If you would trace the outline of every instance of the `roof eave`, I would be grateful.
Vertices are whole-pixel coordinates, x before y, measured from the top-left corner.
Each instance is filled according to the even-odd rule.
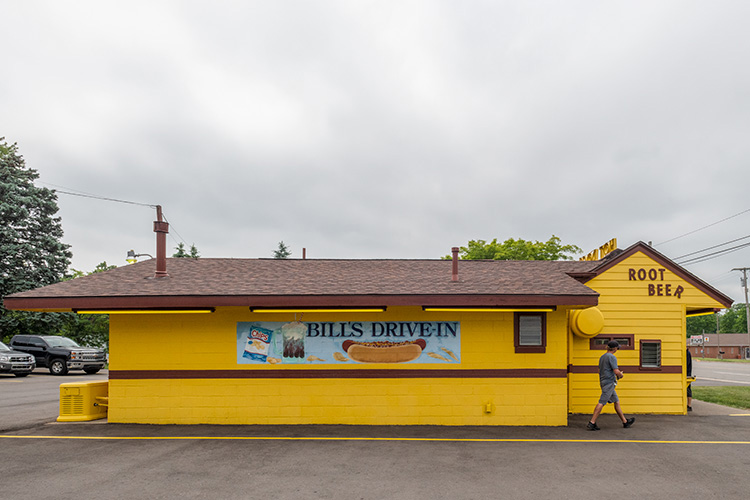
[[[383,306],[492,307],[568,306],[594,306],[598,304],[598,294],[563,295],[415,295],[294,295],[274,296],[270,295],[254,296],[207,296],[203,295],[99,297],[45,297],[23,298],[6,297],[4,306],[8,309],[19,310],[54,311],[81,309],[107,309],[211,307],[319,307]]]

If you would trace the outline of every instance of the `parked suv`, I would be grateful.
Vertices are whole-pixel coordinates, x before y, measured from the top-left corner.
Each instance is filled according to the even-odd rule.
[[[38,366],[48,368],[53,375],[66,375],[70,369],[82,369],[88,374],[96,374],[106,363],[106,354],[102,349],[80,346],[74,341],[66,337],[58,336],[16,335],[11,340],[10,345],[12,349],[33,355]]]
[[[35,360],[33,356],[19,351],[13,350],[2,342],[0,342],[0,373],[12,373],[18,377],[24,377],[31,373],[35,367]]]

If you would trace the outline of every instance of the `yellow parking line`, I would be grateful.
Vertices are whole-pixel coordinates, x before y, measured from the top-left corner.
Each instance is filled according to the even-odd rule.
[[[729,414],[729,416],[731,416],[750,417],[750,413],[746,413],[748,414]]]
[[[260,436],[256,437],[240,436],[162,436],[158,437],[136,436],[44,436],[0,435],[0,438],[17,439],[69,439],[92,440],[228,440],[273,441],[398,441],[421,442],[464,442],[487,443],[512,443],[516,442],[533,443],[618,443],[629,444],[633,443],[644,444],[733,444],[750,445],[750,441],[700,441],[676,440],[590,439],[533,439],[499,438],[422,438],[394,437],[390,438],[374,437],[280,437]]]

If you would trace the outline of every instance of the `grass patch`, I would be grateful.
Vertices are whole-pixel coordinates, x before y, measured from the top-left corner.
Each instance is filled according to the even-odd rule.
[[[742,409],[750,409],[750,387],[746,386],[693,386],[692,389],[694,398],[698,400],[722,405]]]

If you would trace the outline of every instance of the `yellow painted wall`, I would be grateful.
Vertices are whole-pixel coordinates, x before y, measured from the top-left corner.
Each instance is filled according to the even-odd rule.
[[[619,350],[616,354],[618,362],[626,376],[619,382],[616,389],[625,413],[656,413],[681,414],[686,412],[685,378],[685,307],[723,308],[723,306],[643,253],[637,252],[585,284],[600,293],[599,308],[604,316],[604,327],[601,334],[635,334],[634,350]],[[569,404],[572,413],[591,413],[600,395],[598,373],[570,373],[569,378],[570,387]],[[682,367],[682,373],[642,372],[632,368],[640,364],[640,340],[661,340],[662,366]],[[591,350],[589,340],[570,334],[570,363],[574,366],[598,366],[598,360],[605,350]],[[673,293],[679,285],[685,289],[681,296],[649,295],[648,285],[670,285]],[[630,270],[645,269],[647,276],[645,280],[631,279]],[[648,278],[648,271],[654,269],[657,279],[653,281]],[[613,405],[605,405],[605,412],[614,413]]]
[[[567,425],[567,378],[485,378],[317,379],[152,379],[138,380],[110,379],[108,421],[122,423],[199,424],[342,424],[517,425]],[[110,370],[322,370],[334,368],[330,365],[238,365],[236,357],[236,322],[241,321],[293,321],[294,315],[252,313],[246,308],[218,308],[215,313],[203,315],[117,315],[110,318]],[[335,369],[509,369],[542,368],[564,370],[567,366],[567,309],[548,314],[546,354],[516,354],[513,348],[513,313],[427,313],[416,307],[390,307],[385,313],[305,314],[301,321],[461,321],[461,363],[431,364],[343,364]],[[493,410],[489,414],[484,411],[488,402]]]

